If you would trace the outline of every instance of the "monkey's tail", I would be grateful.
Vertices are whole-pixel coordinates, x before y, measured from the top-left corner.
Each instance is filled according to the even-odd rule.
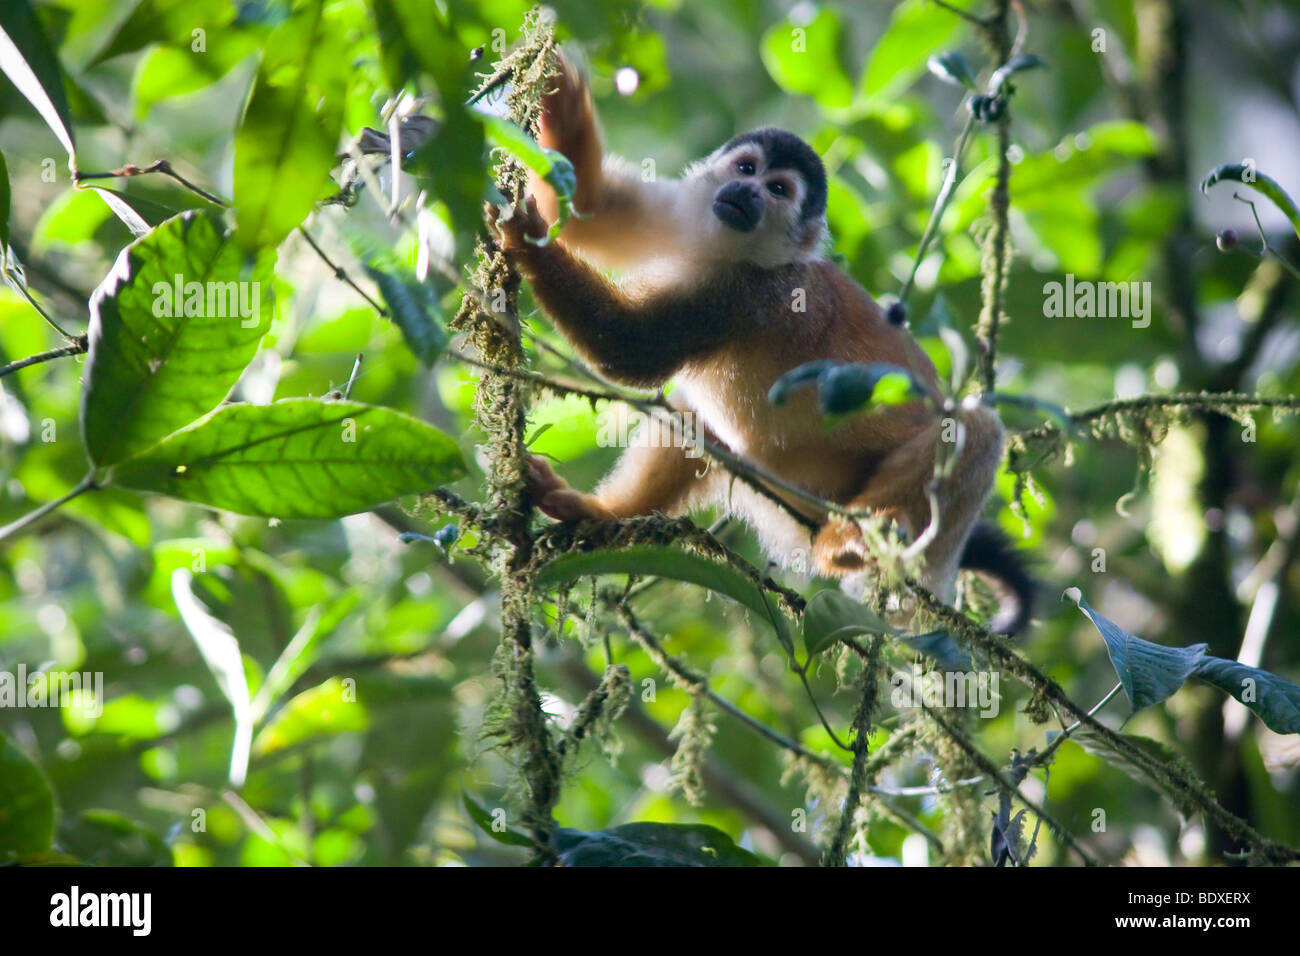
[[[992,630],[1011,636],[1019,634],[1028,626],[1040,585],[1031,572],[1023,552],[1015,548],[1010,539],[999,527],[989,521],[978,521],[967,540],[959,563],[959,567],[976,572],[986,579],[999,599],[999,612],[990,624]]]

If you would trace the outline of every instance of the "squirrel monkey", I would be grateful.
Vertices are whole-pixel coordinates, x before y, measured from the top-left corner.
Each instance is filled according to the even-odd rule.
[[[531,198],[510,216],[493,217],[502,248],[530,283],[538,303],[581,356],[611,381],[644,388],[674,383],[670,404],[692,414],[697,432],[764,470],[823,499],[894,521],[914,540],[931,526],[931,491],[938,504],[938,522],[925,549],[925,585],[950,601],[959,565],[990,576],[1003,606],[993,627],[1014,634],[1028,622],[1033,584],[1014,551],[993,525],[975,524],[1001,458],[1005,433],[993,409],[971,398],[952,413],[963,424],[964,438],[946,477],[931,486],[944,417],[919,401],[853,417],[827,433],[809,389],[778,406],[768,402],[768,390],[780,376],[805,362],[821,359],[900,365],[940,395],[935,367],[905,329],[886,320],[872,298],[825,253],[827,180],[821,159],[801,138],[767,127],[733,138],[675,179],[644,180],[623,159],[603,156],[602,138],[588,85],[572,65],[562,59],[554,89],[544,100],[539,142],[566,155],[576,170],[575,217],[568,220],[555,243],[536,244],[559,214],[557,196],[538,176],[530,179]],[[593,495],[570,488],[539,455],[530,458],[535,506],[556,520],[613,520],[656,512],[677,514],[720,503],[750,523],[770,557],[782,564],[809,546],[809,531],[777,504],[720,469],[705,469],[664,420],[652,419]],[[773,488],[772,492],[819,527],[811,539],[812,566],[822,576],[843,577],[868,571],[873,565],[859,526]],[[598,269],[623,269],[624,281],[615,285]]]

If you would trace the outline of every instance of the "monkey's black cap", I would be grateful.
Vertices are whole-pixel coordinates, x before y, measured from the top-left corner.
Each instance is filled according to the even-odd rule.
[[[801,212],[801,218],[806,220],[819,218],[825,214],[827,198],[827,182],[824,166],[818,154],[800,137],[790,132],[771,127],[765,127],[735,137],[722,147],[723,152],[746,143],[755,143],[762,149],[770,168],[781,168],[794,170],[800,174],[806,183],[808,191]]]

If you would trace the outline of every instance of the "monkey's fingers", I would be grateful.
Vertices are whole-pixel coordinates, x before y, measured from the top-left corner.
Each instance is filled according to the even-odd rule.
[[[539,510],[558,521],[564,522],[591,519],[606,521],[618,521],[617,516],[603,506],[595,496],[567,487],[561,490],[552,491],[535,502]]]

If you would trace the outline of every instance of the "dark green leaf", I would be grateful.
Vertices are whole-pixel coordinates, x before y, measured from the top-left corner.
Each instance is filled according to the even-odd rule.
[[[485,833],[498,842],[506,845],[533,848],[537,848],[537,842],[523,831],[510,828],[498,829],[494,826],[495,822],[490,812],[471,797],[466,791],[462,790],[462,799],[467,812],[475,824]]]
[[[57,57],[34,14],[28,0],[6,0],[0,7],[0,68],[23,95],[29,100],[72,159],[75,153],[70,113],[64,86],[64,77]]]
[[[50,848],[53,836],[55,810],[52,793],[42,773],[12,742],[0,735],[0,861],[46,853]],[[11,691],[26,695],[27,686],[12,686]],[[13,680],[12,673],[0,676]]]
[[[860,410],[869,403],[892,405],[902,404],[926,393],[906,369],[886,363],[852,363],[826,369],[818,378],[819,406],[824,414],[839,415]]]
[[[218,214],[191,212],[168,221],[122,251],[113,269],[92,295],[89,347],[81,405],[82,432],[89,457],[96,466],[112,465],[138,453],[214,408],[229,392],[252,357],[271,321],[271,306],[260,297],[270,290],[272,254],[266,253],[251,269],[225,233]],[[182,297],[176,296],[177,279],[182,283]]]
[[[248,252],[277,246],[333,188],[329,178],[343,124],[343,111],[349,75],[349,61],[341,29],[326,18],[323,0],[310,0],[268,38],[263,59],[235,141],[234,176],[234,201],[239,227],[235,237],[241,248]]]
[[[1130,700],[1133,712],[1165,699],[1178,690],[1196,670],[1205,654],[1208,645],[1202,643],[1186,647],[1167,647],[1135,637],[1092,609],[1076,587],[1066,590],[1066,595],[1076,602],[1082,612],[1094,623],[1104,640],[1113,666],[1119,677]]]
[[[1250,709],[1273,731],[1280,734],[1300,733],[1300,685],[1263,670],[1233,661],[1206,655],[1198,664],[1192,675],[1221,689]]]
[[[952,672],[971,672],[973,667],[969,653],[959,645],[947,631],[935,631],[920,635],[897,638],[900,642],[907,645],[933,659],[940,670]]]
[[[407,345],[426,367],[431,367],[447,345],[448,336],[441,323],[441,307],[437,293],[431,285],[419,282],[414,276],[402,275],[367,264],[366,272],[379,288],[392,320],[399,328]]]
[[[736,845],[728,835],[713,827],[700,824],[642,823],[627,824],[602,831],[586,832],[563,828],[556,830],[553,844],[561,862],[567,866],[592,866],[654,867],[665,866],[762,866],[762,860],[754,854]]]
[[[116,469],[112,480],[125,487],[155,492],[243,514],[287,518],[335,518],[367,510],[402,495],[428,491],[465,473],[462,455],[453,440],[430,425],[390,409],[346,401],[288,399],[265,406],[238,404],[225,406]]]
[[[805,609],[802,621],[802,629],[805,648],[808,655],[816,655],[842,638],[871,634],[892,634],[895,629],[873,611],[836,588],[826,588],[813,595]]]
[[[92,809],[81,812],[75,821],[60,827],[59,842],[61,847],[84,863],[95,866],[171,866],[173,861],[171,850],[161,838],[118,812],[104,809]]]
[[[600,574],[627,574],[663,577],[695,584],[732,598],[772,625],[783,647],[790,652],[793,648],[788,624],[773,602],[751,581],[727,565],[675,548],[644,545],[616,551],[575,552],[558,557],[543,567],[536,578],[538,587],[545,588],[567,585],[582,577]]]

